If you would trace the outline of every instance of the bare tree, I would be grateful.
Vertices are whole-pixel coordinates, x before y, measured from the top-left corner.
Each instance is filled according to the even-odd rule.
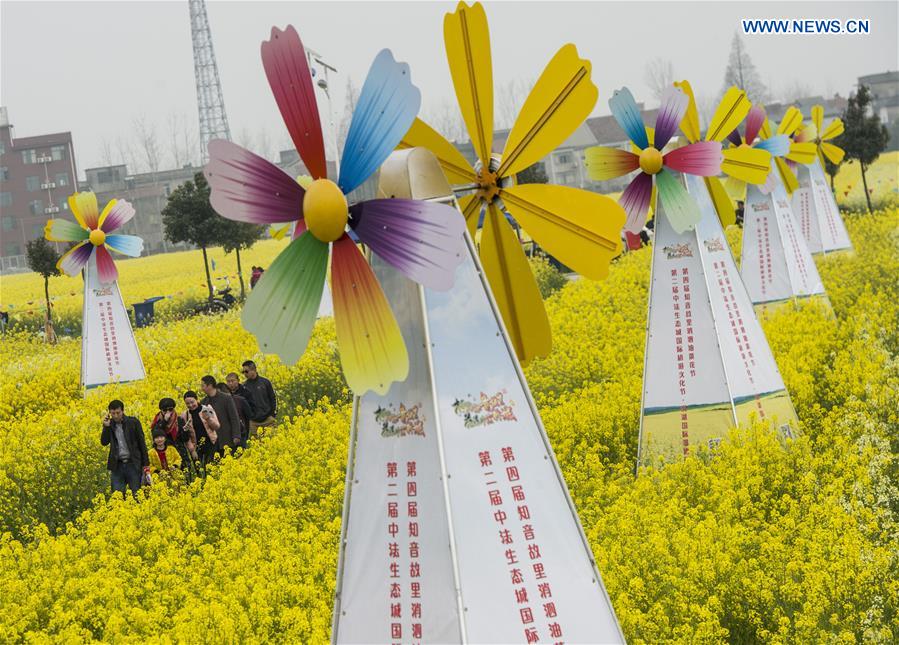
[[[167,132],[170,148],[169,152],[174,168],[179,168],[192,163],[192,153],[196,146],[196,140],[190,121],[184,115],[173,111],[169,113],[166,123]]]
[[[339,152],[343,150],[349,130],[353,113],[359,98],[359,90],[353,81],[352,77],[348,76],[345,88],[344,99],[344,109],[343,114],[338,125],[337,136],[337,144]]]
[[[104,166],[111,166],[115,165],[113,144],[108,138],[103,137],[100,143],[100,155],[101,161]]]
[[[767,101],[768,97],[767,89],[753,63],[738,33],[735,32],[733,39],[727,67],[725,73],[724,88],[734,85],[746,91],[749,99],[755,103],[763,103]]]
[[[466,127],[457,104],[454,100],[444,98],[437,107],[429,110],[425,120],[446,138],[452,141],[464,141],[469,139]]]
[[[143,115],[134,119],[132,123],[133,133],[139,156],[144,168],[155,175],[159,171],[161,163],[161,148],[156,124]]]
[[[670,61],[659,57],[655,57],[646,63],[644,70],[644,81],[656,100],[660,100],[664,92],[673,85],[675,78],[673,66]]]
[[[272,141],[268,129],[261,125],[257,130],[255,139],[256,145],[256,150],[257,154],[270,161],[272,161],[276,153],[272,150]]]
[[[782,96],[783,101],[790,103],[798,99],[808,97],[812,95],[813,91],[808,83],[804,82],[795,78],[783,85]]]

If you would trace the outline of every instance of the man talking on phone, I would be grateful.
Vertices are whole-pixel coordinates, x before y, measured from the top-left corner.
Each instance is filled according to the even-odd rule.
[[[140,488],[144,469],[149,468],[148,451],[144,434],[140,421],[136,418],[124,415],[124,404],[118,400],[112,400],[108,406],[108,411],[103,420],[101,436],[101,445],[109,447],[107,467],[110,473],[111,488],[115,492],[120,492],[125,496],[126,485],[135,497]]]

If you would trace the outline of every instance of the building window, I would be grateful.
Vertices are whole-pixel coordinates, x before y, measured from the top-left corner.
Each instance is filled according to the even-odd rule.
[[[15,226],[15,220],[12,216],[6,215],[2,217],[2,230],[7,231],[12,230]]]
[[[5,154],[6,150],[5,149],[5,142],[1,141],[0,142],[0,154]]]
[[[34,149],[30,149],[21,151],[22,159],[24,164],[32,164],[37,163],[37,151]]]
[[[67,198],[62,198],[60,201],[59,206],[60,210],[69,210],[68,202]]]
[[[5,247],[6,251],[5,255],[9,256],[14,255],[21,255],[19,243],[12,243],[8,242]]]
[[[67,186],[69,182],[68,181],[68,177],[66,173],[58,173],[56,176],[56,182],[57,187],[63,186]]]
[[[4,166],[5,167],[0,167],[0,180],[4,181],[8,181],[9,179],[9,173],[8,168]]]
[[[567,164],[571,163],[571,158],[569,154],[568,153],[564,153],[559,155],[557,159],[560,164]]]
[[[0,192],[0,206],[4,206],[7,207],[12,205],[12,193],[8,192]]]
[[[53,160],[56,161],[61,160],[65,158],[65,146],[58,145],[51,147],[51,155]]]
[[[33,215],[39,215],[43,214],[43,205],[42,200],[32,200],[29,205],[30,213]]]
[[[40,183],[41,185],[40,177],[36,176],[27,176],[26,179],[26,188],[28,192],[34,192],[40,190]]]

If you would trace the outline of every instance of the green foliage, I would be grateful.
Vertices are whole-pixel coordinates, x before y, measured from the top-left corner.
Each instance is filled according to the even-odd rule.
[[[872,98],[868,86],[860,85],[857,93],[850,95],[843,117],[844,131],[834,142],[845,150],[847,160],[859,161],[869,213],[873,212],[866,174],[867,169],[887,147],[889,133],[876,113],[870,110],[870,106]]]
[[[568,281],[565,275],[558,270],[545,256],[539,255],[535,255],[528,260],[535,277],[541,296],[545,299],[563,287]]]
[[[856,251],[816,259],[833,308],[814,301],[786,304],[761,321],[800,418],[802,435],[784,442],[762,424],[732,430],[719,449],[634,475],[642,377],[650,251],[646,248],[619,259],[605,282],[574,281],[546,301],[554,336],[554,353],[526,368],[528,380],[628,642],[771,643],[896,643],[899,636],[899,282],[899,211],[846,218]],[[105,483],[95,424],[101,405],[66,389],[78,367],[63,347],[47,364],[12,359],[29,351],[15,343],[0,358],[16,372],[0,394],[0,504],[5,524],[0,540],[0,635],[10,642],[111,640],[180,642],[193,640],[327,642],[334,589],[350,410],[335,358],[333,322],[317,327],[308,362],[289,368],[266,358],[262,369],[291,400],[288,417],[238,459],[226,459],[202,485],[155,485],[140,503],[101,496]],[[109,386],[101,398],[121,397],[144,420],[161,392],[176,391],[207,371],[218,373],[252,350],[252,340],[237,329],[233,311],[198,328],[187,323],[150,328],[141,343],[150,348],[152,383]],[[54,531],[36,514],[42,505]],[[12,343],[33,342],[15,335]]]
[[[47,311],[47,319],[51,320],[51,305],[49,293],[49,277],[62,275],[57,266],[60,256],[49,242],[43,237],[38,237],[26,243],[26,261],[30,269],[43,277],[44,281],[44,288]]]

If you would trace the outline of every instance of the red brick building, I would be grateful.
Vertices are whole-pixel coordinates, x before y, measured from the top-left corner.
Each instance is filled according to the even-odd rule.
[[[42,235],[47,219],[68,211],[67,197],[77,191],[75,158],[71,132],[64,132],[19,138],[15,137],[5,106],[0,109],[0,270],[6,272],[26,269],[25,248],[27,242]]]

